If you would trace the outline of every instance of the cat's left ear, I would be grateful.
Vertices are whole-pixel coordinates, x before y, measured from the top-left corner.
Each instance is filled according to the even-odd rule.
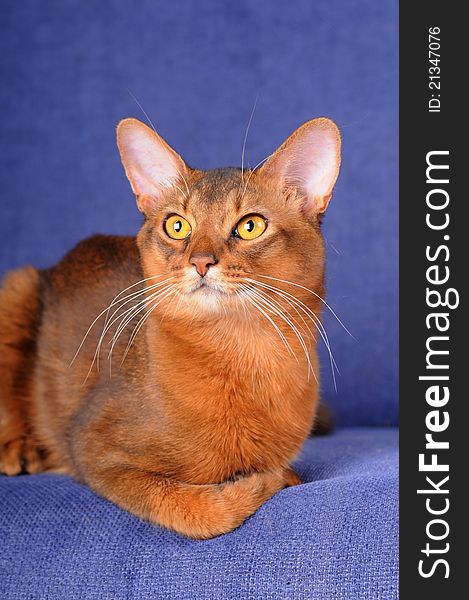
[[[259,172],[278,181],[282,185],[287,188],[295,188],[298,194],[304,198],[303,210],[307,216],[322,213],[327,209],[339,171],[341,159],[341,139],[338,127],[332,120],[325,118],[318,118],[305,123],[296,130],[279,148],[275,153],[270,156]]]

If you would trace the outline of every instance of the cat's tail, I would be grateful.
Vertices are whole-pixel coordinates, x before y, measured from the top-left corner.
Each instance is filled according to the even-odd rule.
[[[333,431],[335,426],[333,414],[329,407],[321,399],[321,401],[317,409],[312,428],[309,435],[312,436],[318,436],[327,435]]]
[[[37,333],[41,318],[40,285],[40,273],[32,267],[26,267],[8,273],[0,286],[0,473],[15,475],[21,472],[23,468],[31,473],[39,470],[39,456],[31,440],[28,425],[28,415],[31,403],[32,383],[35,356]]]

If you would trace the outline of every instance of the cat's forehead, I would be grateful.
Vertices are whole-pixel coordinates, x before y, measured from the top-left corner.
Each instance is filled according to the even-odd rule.
[[[189,188],[189,194],[184,199],[184,209],[190,213],[215,217],[217,215],[223,218],[229,218],[238,213],[243,214],[247,211],[261,211],[267,208],[266,203],[272,208],[271,195],[266,193],[261,183],[256,176],[256,173],[231,167],[205,171]]]
[[[168,196],[166,202],[160,205],[160,214],[177,213],[194,220],[200,224],[207,221],[212,222],[218,221],[222,223],[233,225],[232,221],[240,218],[249,213],[271,214],[282,210],[284,204],[277,195],[275,190],[270,188],[255,172],[232,167],[195,172],[187,187],[182,183],[174,189],[172,194]]]
[[[243,191],[243,175],[241,169],[233,168],[220,168],[207,171],[191,186],[190,193],[188,200],[188,205],[192,207],[199,204],[208,206],[212,208],[221,207],[226,207],[226,205],[237,202]]]

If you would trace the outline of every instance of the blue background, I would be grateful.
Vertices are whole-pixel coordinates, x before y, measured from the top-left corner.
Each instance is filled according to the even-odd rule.
[[[3,0],[0,7],[0,137],[0,272],[27,263],[42,267],[55,263],[77,241],[95,232],[135,234],[141,221],[118,158],[113,128],[126,115],[145,119],[127,90],[134,93],[155,124],[158,131],[191,165],[200,168],[240,164],[244,133],[255,98],[259,98],[249,135],[247,155],[252,166],[274,150],[301,122],[317,116],[330,116],[338,122],[343,134],[343,167],[324,225],[328,249],[328,300],[358,341],[351,339],[328,314],[324,320],[341,373],[335,393],[325,353],[323,360],[323,391],[342,424],[388,425],[397,423],[398,237],[397,153],[397,3],[393,0],[316,0],[221,2],[217,0],[165,2],[151,0],[127,2],[99,0],[21,1]]]

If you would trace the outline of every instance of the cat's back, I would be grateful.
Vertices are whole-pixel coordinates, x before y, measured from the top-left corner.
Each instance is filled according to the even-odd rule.
[[[42,272],[45,285],[45,291],[66,298],[71,297],[78,293],[85,287],[89,290],[102,288],[104,283],[104,289],[110,285],[114,279],[130,278],[140,275],[141,271],[138,251],[135,237],[106,235],[98,234],[81,241],[65,255],[63,259],[53,267]]]
[[[93,356],[102,326],[104,317],[98,320],[85,337],[90,326],[99,314],[112,303],[114,297],[125,288],[142,279],[138,251],[134,237],[96,235],[78,243],[57,265],[41,272],[40,297],[42,308],[41,320],[37,340],[36,380],[41,381],[42,394],[58,395],[55,389],[61,379],[73,388],[78,381],[82,385]],[[73,367],[68,368],[83,340],[84,341]]]
[[[78,243],[57,265],[41,273],[42,284],[41,295],[43,310],[40,332],[40,349],[43,360],[57,360],[68,364],[73,357],[86,332],[96,317],[111,304],[116,295],[143,278],[135,237],[96,235]],[[95,339],[98,334],[99,322],[90,332],[82,349],[81,356],[88,354],[96,343]]]

